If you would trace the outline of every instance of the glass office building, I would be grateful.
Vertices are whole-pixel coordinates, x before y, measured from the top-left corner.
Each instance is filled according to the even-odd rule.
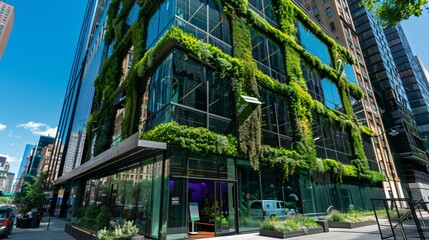
[[[413,187],[407,183],[413,183],[415,180],[406,176],[410,165],[420,166],[420,169],[429,162],[425,151],[424,146],[417,127],[410,103],[413,100],[413,108],[416,104],[414,99],[418,96],[413,94],[407,96],[407,92],[411,92],[409,82],[404,71],[409,66],[403,64],[405,57],[405,52],[399,49],[404,47],[399,39],[400,30],[390,29],[383,30],[381,26],[366,8],[362,7],[360,1],[348,1],[356,29],[365,59],[373,88],[386,130],[391,149],[398,172],[395,177],[399,177],[403,184],[402,185],[405,189],[406,197],[412,197]],[[413,70],[409,69],[408,73]]]
[[[342,175],[343,167],[359,163],[368,170],[378,171],[377,165],[370,165],[362,154],[361,129],[366,129],[356,121],[350,105],[349,92],[357,96],[355,76],[348,70],[344,77],[336,71],[338,58],[352,63],[350,55],[341,45],[330,37],[290,0],[280,4],[289,4],[296,18],[286,25],[281,20],[286,16],[279,13],[277,2],[255,0],[246,5],[213,0],[167,0],[163,1],[107,1],[95,25],[94,34],[84,34],[80,37],[93,36],[83,58],[76,61],[76,66],[82,67],[78,94],[70,100],[74,106],[73,114],[68,118],[68,109],[63,110],[61,121],[68,135],[59,135],[67,145],[64,149],[59,176],[54,178],[57,189],[54,209],[57,215],[70,217],[76,214],[77,206],[107,206],[111,208],[112,218],[134,220],[143,236],[160,239],[182,239],[188,237],[191,214],[189,206],[197,206],[199,210],[198,230],[208,232],[214,236],[247,232],[257,230],[264,214],[253,214],[262,201],[267,200],[289,209],[290,213],[306,213],[315,214],[326,211],[331,205],[340,210],[347,210],[351,203],[358,209],[370,209],[370,199],[384,196],[381,184],[360,179],[362,184],[356,185],[357,176]],[[323,159],[331,159],[340,171],[323,169]],[[99,41],[96,32],[106,29]],[[95,12],[101,6],[93,7],[90,3],[88,8]]]

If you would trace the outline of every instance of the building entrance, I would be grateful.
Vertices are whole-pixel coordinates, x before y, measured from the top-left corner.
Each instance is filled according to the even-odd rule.
[[[194,227],[195,236],[190,235],[189,237],[196,238],[219,236],[220,235],[237,232],[236,222],[236,209],[235,182],[220,181],[200,179],[188,179],[188,205],[198,206],[199,220],[194,222],[195,226]],[[191,218],[194,213],[190,212],[189,219]]]

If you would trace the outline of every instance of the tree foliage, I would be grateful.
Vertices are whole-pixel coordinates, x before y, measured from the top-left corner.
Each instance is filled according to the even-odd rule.
[[[14,201],[16,204],[20,204],[24,206],[23,209],[28,210],[35,208],[41,209],[46,202],[46,198],[45,194],[49,189],[48,187],[47,174],[41,173],[37,178],[33,176],[28,177],[24,180],[24,184],[20,193],[16,194]]]
[[[363,0],[363,4],[367,7],[368,10],[372,10],[374,12],[375,16],[380,18],[381,23],[385,26],[392,26],[396,25],[400,21],[408,19],[412,16],[420,17],[425,10],[429,12],[429,6],[426,0],[406,0],[408,1],[400,0]]]

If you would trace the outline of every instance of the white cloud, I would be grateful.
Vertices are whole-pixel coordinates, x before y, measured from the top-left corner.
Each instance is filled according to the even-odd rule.
[[[53,128],[50,126],[46,124],[42,123],[37,123],[30,121],[31,122],[20,124],[16,127],[19,127],[30,130],[34,135],[39,135],[55,137],[57,131],[57,127]]]
[[[11,138],[13,137],[18,139],[22,139],[23,138],[17,135],[14,135],[14,133],[11,129],[11,132],[10,130],[7,136]]]
[[[6,160],[10,163],[14,162],[18,162],[20,160],[16,157],[10,156],[6,154],[1,154],[0,152],[0,156],[5,157],[6,157]]]
[[[3,124],[0,123],[0,132],[6,129],[7,126]]]

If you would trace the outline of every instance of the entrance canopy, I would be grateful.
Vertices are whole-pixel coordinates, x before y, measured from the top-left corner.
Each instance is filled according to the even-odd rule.
[[[142,140],[139,139],[139,133],[136,133],[128,138],[112,147],[108,150],[98,155],[81,165],[74,169],[70,172],[64,174],[60,177],[55,180],[55,185],[61,185],[70,180],[77,179],[88,175],[92,175],[93,173],[100,172],[111,167],[121,164],[121,165],[125,162],[131,161],[137,157],[139,158],[150,155],[158,151],[167,149],[167,143]]]

